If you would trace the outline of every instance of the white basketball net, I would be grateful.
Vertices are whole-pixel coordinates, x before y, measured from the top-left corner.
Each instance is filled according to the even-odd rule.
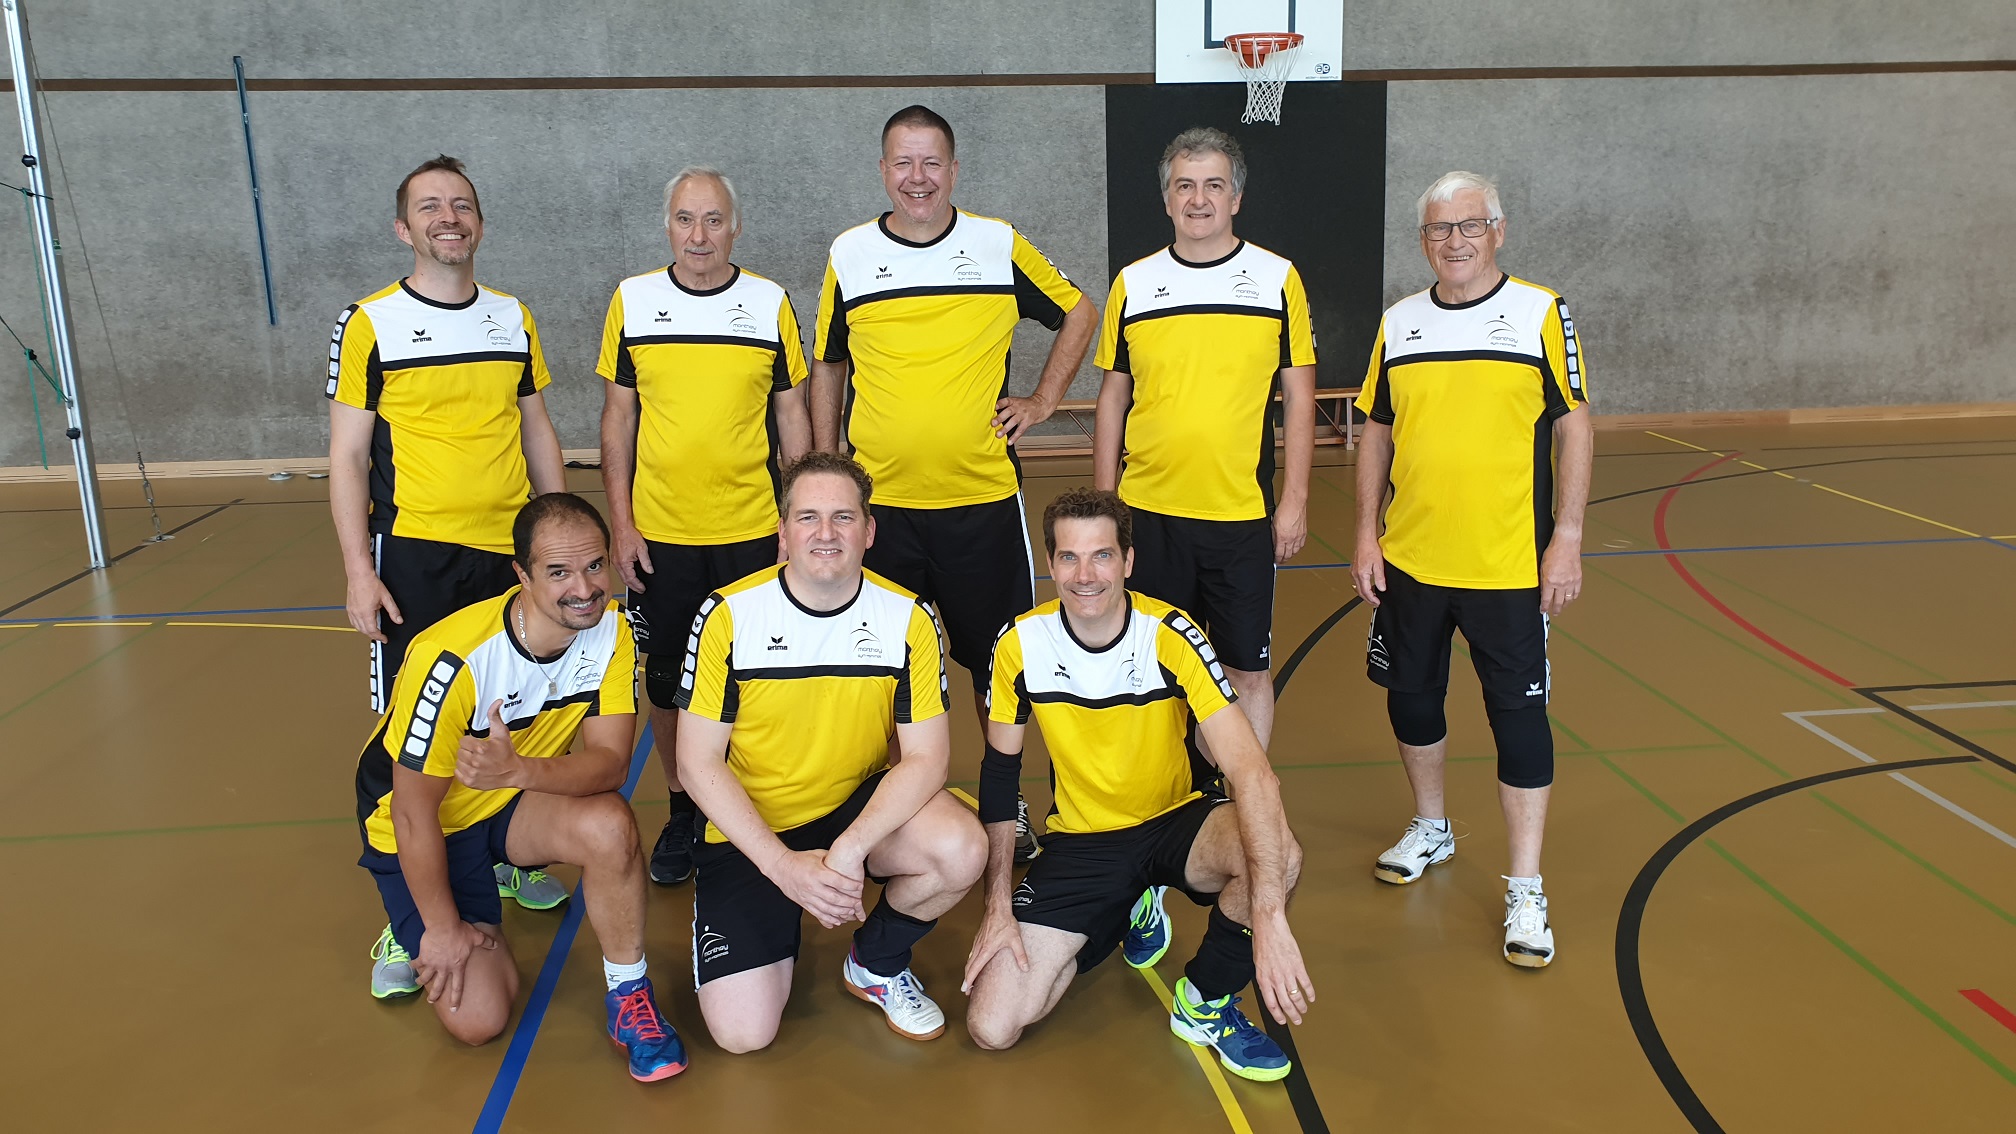
[[[1247,33],[1226,38],[1225,45],[1247,82],[1248,99],[1241,123],[1250,124],[1264,121],[1279,125],[1286,84],[1293,60],[1303,42],[1303,36],[1293,33]]]

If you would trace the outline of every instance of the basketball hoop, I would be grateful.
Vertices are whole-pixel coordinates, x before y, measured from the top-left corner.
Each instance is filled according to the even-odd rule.
[[[1279,124],[1286,81],[1293,60],[1304,40],[1303,34],[1288,32],[1252,32],[1227,35],[1223,41],[1247,83],[1248,99],[1242,123],[1251,124],[1263,121]]]

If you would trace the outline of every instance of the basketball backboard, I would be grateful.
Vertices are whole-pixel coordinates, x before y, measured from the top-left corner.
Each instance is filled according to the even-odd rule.
[[[1244,82],[1230,52],[1224,49],[1223,36],[1242,32],[1287,31],[1302,33],[1305,39],[1288,76],[1291,81],[1337,80],[1341,75],[1343,38],[1342,0],[1156,0],[1156,79],[1157,83]]]

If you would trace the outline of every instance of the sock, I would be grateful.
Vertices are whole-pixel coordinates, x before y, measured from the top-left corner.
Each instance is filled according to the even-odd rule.
[[[645,978],[648,962],[642,957],[633,964],[618,964],[609,960],[605,956],[602,961],[607,990],[613,991],[621,984]]]
[[[1196,954],[1186,967],[1185,976],[1203,1002],[1220,1000],[1241,990],[1255,978],[1255,967],[1251,930],[1231,919],[1215,904],[1210,913],[1205,934]]]
[[[924,921],[895,910],[885,891],[854,936],[854,958],[857,964],[878,976],[893,977],[910,966],[912,949],[936,924],[936,920]]]
[[[674,816],[693,813],[697,811],[697,806],[686,792],[673,790],[668,792],[670,804],[670,814]]]
[[[1541,874],[1528,877],[1521,877],[1505,876],[1508,883],[1508,891],[1515,892],[1530,890],[1537,892],[1544,892]]]
[[[1428,824],[1435,828],[1438,833],[1447,834],[1450,829],[1450,821],[1447,817],[1432,819],[1421,816],[1416,816],[1417,820]]]

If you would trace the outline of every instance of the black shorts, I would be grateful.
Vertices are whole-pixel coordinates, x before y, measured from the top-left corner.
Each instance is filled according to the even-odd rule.
[[[1396,692],[1421,693],[1447,690],[1454,631],[1460,629],[1466,639],[1487,707],[1513,711],[1536,703],[1546,705],[1551,687],[1547,653],[1548,619],[1541,610],[1539,588],[1497,589],[1452,588],[1422,583],[1389,562],[1384,566],[1387,588],[1371,620],[1368,636],[1368,676],[1374,683]]]
[[[380,612],[379,627],[389,640],[372,644],[371,694],[373,711],[384,712],[389,703],[393,684],[409,645],[420,632],[467,606],[499,596],[517,583],[510,556],[460,545],[380,533],[372,537],[377,575],[400,610],[404,622],[396,623]]]
[[[502,905],[494,873],[494,864],[510,862],[506,854],[508,828],[523,793],[518,793],[498,813],[470,827],[446,837],[448,879],[456,909],[465,922],[492,925],[502,924]],[[358,864],[370,871],[381,895],[395,939],[412,956],[418,956],[425,927],[406,882],[397,855],[380,852],[367,843]]]
[[[1261,673],[1269,669],[1275,573],[1273,528],[1271,520],[1211,521],[1172,516],[1136,508],[1133,517],[1134,565],[1129,588],[1169,603],[1188,613],[1204,630],[1224,666]]]
[[[1002,628],[1035,605],[1032,557],[1020,493],[1001,501],[942,509],[917,509],[875,504],[876,540],[865,554],[865,566],[936,606],[950,640],[950,657],[969,671],[976,689],[984,691],[989,677],[993,647]]]
[[[1117,831],[1086,834],[1048,834],[1042,838],[1042,853],[1032,862],[1012,897],[1016,920],[1085,935],[1088,939],[1076,958],[1079,973],[1090,971],[1118,945],[1126,930],[1131,909],[1147,887],[1164,885],[1179,890],[1200,906],[1211,906],[1217,895],[1198,892],[1187,883],[1186,868],[1191,849],[1210,811],[1230,801],[1210,793],[1142,824]]]
[[[802,908],[775,885],[733,843],[695,840],[692,853],[696,870],[694,898],[693,955],[695,989],[713,980],[795,958],[800,948]],[[879,772],[865,780],[844,803],[825,816],[777,834],[791,851],[826,849],[861,814],[887,772]],[[696,830],[704,830],[704,816],[698,816]]]
[[[698,610],[712,592],[777,563],[778,537],[769,535],[750,540],[718,545],[690,545],[646,541],[653,570],[644,576],[645,590],[629,592],[627,605],[637,649],[642,653],[661,656],[676,670],[683,662]],[[672,708],[669,701],[660,708]]]

